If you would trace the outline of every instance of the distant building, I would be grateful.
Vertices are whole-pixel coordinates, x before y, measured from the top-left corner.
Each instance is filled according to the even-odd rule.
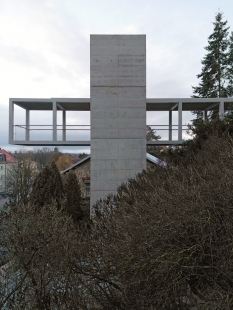
[[[74,171],[76,175],[81,188],[81,194],[83,198],[89,198],[90,196],[90,160],[91,156],[90,155],[88,156],[71,166],[60,172],[62,175],[66,174],[70,171]]]
[[[7,176],[14,165],[18,163],[17,159],[16,159],[9,153],[3,149],[0,148],[0,193],[3,193],[7,191],[7,186],[6,179],[7,181]]]

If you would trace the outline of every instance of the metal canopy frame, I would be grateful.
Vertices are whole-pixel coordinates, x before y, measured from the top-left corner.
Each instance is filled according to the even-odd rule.
[[[44,145],[49,146],[64,146],[68,145],[77,146],[90,146],[90,140],[86,141],[66,141],[66,111],[91,111],[91,102],[90,98],[43,98],[39,99],[27,98],[9,98],[9,143],[15,145],[40,146]],[[204,111],[203,119],[207,119],[207,111],[218,111],[221,118],[224,116],[224,111],[229,110],[230,106],[233,102],[233,98],[146,98],[146,111],[169,111],[169,140],[147,141],[147,145],[180,145],[183,143],[182,138],[182,111]],[[30,111],[53,111],[53,121],[52,125],[53,139],[50,141],[34,141],[30,140]],[[25,140],[14,140],[14,104],[25,110],[26,122],[23,128],[25,128]],[[173,111],[178,111],[178,140],[172,140],[172,114]],[[62,111],[62,141],[57,141],[57,111]]]

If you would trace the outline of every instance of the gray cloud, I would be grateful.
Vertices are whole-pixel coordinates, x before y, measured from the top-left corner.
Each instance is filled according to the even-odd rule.
[[[11,62],[17,65],[33,68],[38,69],[47,74],[51,73],[51,69],[49,68],[49,64],[45,57],[38,52],[33,52],[23,47],[19,46],[7,46],[3,44],[0,43],[0,57],[5,59],[10,62]]]

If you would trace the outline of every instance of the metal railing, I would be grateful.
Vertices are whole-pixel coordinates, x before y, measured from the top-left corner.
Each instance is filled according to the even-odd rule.
[[[171,127],[176,126],[178,127],[180,125],[146,125],[152,128],[153,129],[152,127],[155,127],[160,126],[162,127],[167,126],[165,127],[173,126]],[[182,128],[182,131],[187,130],[188,130],[188,125],[190,124],[186,124],[181,126],[184,127],[186,127],[186,129],[184,129]],[[167,128],[169,129],[165,128],[167,129],[154,129],[157,130],[178,130],[178,128],[176,129],[171,129]]]
[[[23,124],[21,125],[18,124],[13,126],[14,141],[21,140],[28,140],[26,141],[35,140],[51,140],[48,136],[47,132],[51,132],[51,137],[53,137],[54,131],[54,126],[52,125],[30,125],[28,126]],[[71,135],[71,137],[67,137],[70,132],[78,131],[81,134],[78,134],[78,140],[82,141],[83,140],[90,140],[90,125],[67,125],[65,126],[61,125],[57,125],[55,131],[58,141],[70,141],[77,140],[77,136]],[[41,135],[37,135],[36,132],[45,132],[42,139]],[[34,136],[32,140],[31,134],[34,133]]]
[[[15,129],[16,127],[21,128],[27,130],[27,129],[31,131],[34,130],[53,130],[53,129],[53,125],[28,125],[30,126],[24,125],[14,125]],[[90,127],[90,125],[66,125],[65,128],[66,131],[68,126],[69,127],[88,127],[86,126]],[[57,125],[57,130],[64,130],[63,125]],[[52,128],[47,128],[43,129],[39,128],[30,128],[33,127],[52,127]],[[79,129],[76,128],[72,129],[68,129],[69,130],[88,130],[86,129]],[[61,127],[63,128],[58,128]],[[89,129],[90,131],[90,128]]]
[[[149,126],[153,131],[154,129],[156,133],[154,134],[159,135],[159,131],[167,131],[168,135],[168,140],[172,140],[172,136],[175,131],[178,133],[179,127],[178,123],[177,125],[146,125]],[[191,125],[189,124],[183,124],[182,127],[181,132],[186,131],[187,134],[189,131],[188,125]],[[161,127],[168,127],[166,128],[160,128]],[[178,128],[173,128],[173,127],[177,127]],[[163,138],[160,139],[164,140]],[[158,126],[159,128],[157,128]]]
[[[54,131],[56,136],[56,141],[77,141],[77,140],[81,141],[90,140],[91,125],[67,125],[65,126],[61,125],[57,125],[55,129],[53,125],[29,125],[29,126],[22,124],[20,125],[18,124],[13,126],[14,141],[42,141],[46,140],[47,141],[54,140]],[[179,128],[179,125],[158,125],[146,125],[156,132],[158,136],[160,131],[167,131],[168,135],[168,140],[172,140],[172,136],[175,131],[178,132]],[[188,125],[190,124],[182,125],[182,132],[184,131],[189,132]],[[75,131],[78,132],[78,136],[74,134]],[[50,133],[48,136],[48,131]],[[160,139],[164,140],[163,138]]]

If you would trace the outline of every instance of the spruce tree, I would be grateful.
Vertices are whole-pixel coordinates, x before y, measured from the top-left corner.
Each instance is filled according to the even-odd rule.
[[[161,139],[161,137],[160,135],[156,135],[156,133],[155,129],[151,128],[148,124],[146,127],[146,140],[149,141],[155,141]],[[160,152],[161,147],[159,146],[147,146],[146,151],[147,149],[147,152],[155,156],[157,156]]]
[[[56,202],[57,209],[61,207],[61,200],[63,197],[63,185],[62,181],[61,176],[55,163],[53,160],[49,167],[51,173],[50,178],[50,192],[53,198]]]
[[[228,60],[228,77],[227,75],[228,80],[228,84],[227,88],[228,96],[231,97],[233,96],[233,33],[232,31],[229,39],[229,43]]]
[[[68,173],[65,183],[64,188],[65,197],[64,208],[67,213],[72,216],[72,217],[75,223],[76,222],[81,219],[83,218],[83,211],[81,208],[81,189],[75,173],[71,171],[71,172]]]
[[[59,209],[61,205],[60,201],[61,201],[63,194],[63,187],[61,177],[59,172],[56,166],[54,160],[50,165],[46,165],[44,169],[39,173],[34,182],[33,188],[31,196],[31,202],[34,206],[39,207],[50,204],[55,203],[56,207]]]
[[[228,97],[231,93],[229,86],[232,78],[232,73],[229,69],[230,66],[229,61],[229,46],[228,33],[229,27],[227,27],[227,21],[223,21],[223,13],[218,12],[215,17],[214,28],[213,32],[208,38],[208,46],[205,47],[207,53],[201,62],[203,66],[201,73],[196,76],[200,79],[199,85],[195,87],[192,86],[193,90],[193,98],[215,98]],[[204,112],[200,111],[193,111],[192,113],[197,115],[197,118],[202,118]],[[210,113],[209,119],[216,118],[217,113]]]

